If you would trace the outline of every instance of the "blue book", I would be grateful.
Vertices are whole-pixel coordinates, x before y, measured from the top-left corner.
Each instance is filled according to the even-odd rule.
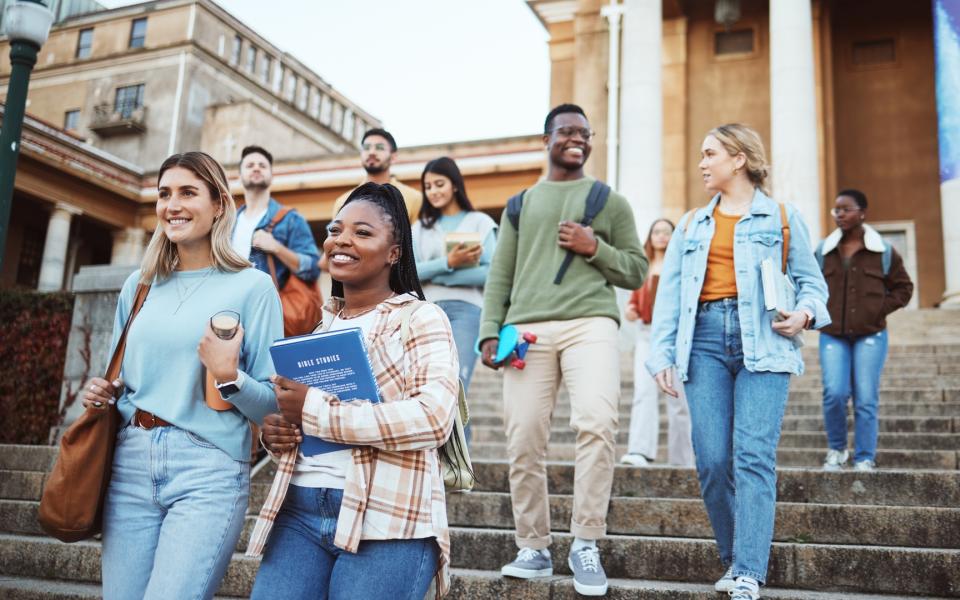
[[[373,402],[380,402],[379,388],[374,377],[366,350],[361,329],[351,328],[340,330],[297,336],[278,340],[271,346],[270,351],[276,371],[279,375],[337,396],[342,401],[363,400]],[[317,437],[304,435],[300,450],[306,457],[351,448],[351,445],[327,441]]]

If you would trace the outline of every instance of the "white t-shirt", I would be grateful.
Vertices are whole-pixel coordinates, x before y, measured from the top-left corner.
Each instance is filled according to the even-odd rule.
[[[302,487],[344,489],[346,473],[352,459],[352,450],[346,449],[308,457],[299,452],[290,484]],[[365,314],[351,319],[336,318],[327,331],[334,331],[359,327],[362,331],[365,340],[368,336],[378,313],[375,309]]]
[[[238,215],[236,224],[232,236],[231,244],[234,250],[243,258],[249,259],[252,246],[252,238],[256,228],[266,212],[266,207],[262,210],[254,214],[249,210],[245,210]]]

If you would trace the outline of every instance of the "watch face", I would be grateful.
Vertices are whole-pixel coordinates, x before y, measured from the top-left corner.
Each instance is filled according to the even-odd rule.
[[[232,395],[239,391],[239,387],[234,383],[229,383],[217,387],[222,397],[227,398]]]

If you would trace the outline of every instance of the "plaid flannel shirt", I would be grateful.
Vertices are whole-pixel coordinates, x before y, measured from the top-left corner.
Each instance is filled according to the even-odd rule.
[[[441,551],[436,579],[438,598],[449,590],[450,543],[444,488],[437,449],[444,444],[452,430],[457,407],[459,363],[448,319],[440,308],[405,294],[387,299],[377,306],[378,313],[366,341],[372,369],[381,391],[381,404],[361,401],[344,402],[314,387],[308,391],[302,414],[304,434],[358,446],[352,450],[352,464],[348,470],[334,543],[348,552],[357,552],[360,540],[411,539],[435,537]],[[299,452],[295,449],[277,457],[277,473],[256,524],[246,552],[248,556],[260,556],[285,497]],[[394,313],[410,301],[423,304],[410,316],[407,346],[400,345],[400,317]],[[324,308],[324,321],[332,319],[342,307],[342,299],[331,298]]]

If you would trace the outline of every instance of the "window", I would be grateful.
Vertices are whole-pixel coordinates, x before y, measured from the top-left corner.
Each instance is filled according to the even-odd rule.
[[[742,30],[722,31],[715,32],[715,55],[719,56],[743,54],[751,54],[754,50],[754,33],[753,29],[740,29]]]
[[[243,41],[240,35],[235,35],[231,58],[231,64],[238,65],[240,61],[241,51]]]
[[[247,50],[247,61],[246,69],[251,73],[256,73],[257,52],[257,48],[251,45]]]
[[[882,64],[896,62],[896,56],[894,39],[887,39],[853,42],[852,61],[854,65],[862,66]]]
[[[272,58],[268,55],[264,55],[261,65],[261,78],[265,84],[269,83],[271,78],[272,64]]]
[[[296,106],[302,110],[306,110],[309,93],[309,84],[306,80],[300,79],[298,82],[298,86],[296,102]]]
[[[273,76],[272,88],[275,93],[279,94],[280,92],[285,72],[285,66],[284,68],[281,61],[278,68],[274,69]]]
[[[45,228],[32,224],[24,227],[22,243],[17,270],[17,284],[35,289],[38,284],[40,268],[42,263],[45,238],[46,234]]]
[[[321,93],[319,90],[313,89],[311,92],[309,104],[308,113],[314,118],[318,118],[319,114],[320,107]]]
[[[130,48],[142,48],[145,46],[145,42],[147,27],[147,18],[134,19],[132,23],[129,45]]]
[[[320,122],[328,126],[331,125],[332,101],[329,95],[323,95],[321,99]]]
[[[93,35],[93,28],[88,28],[79,30],[76,52],[76,58],[88,58],[91,54]]]
[[[284,98],[290,101],[294,100],[295,91],[297,86],[297,78],[296,74],[287,71],[286,76],[285,88],[284,93]]]
[[[117,88],[116,93],[114,111],[118,113],[124,118],[130,118],[135,110],[143,105],[144,84],[136,84],[138,85],[126,86]]]
[[[64,130],[74,130],[78,129],[79,125],[80,110],[79,109],[75,110],[69,110],[65,112],[64,117]]]
[[[344,121],[342,129],[342,133],[343,137],[349,139],[352,134],[354,127],[354,115],[351,109],[346,109],[344,116]]]

